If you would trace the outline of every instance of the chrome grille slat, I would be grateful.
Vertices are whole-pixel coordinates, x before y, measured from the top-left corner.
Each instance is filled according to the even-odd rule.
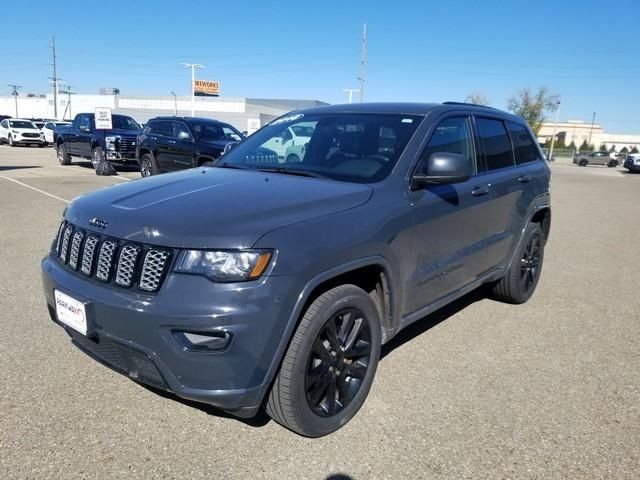
[[[83,254],[82,259],[81,270],[84,275],[90,276],[92,272],[96,247],[99,241],[98,237],[93,235],[89,235],[85,242]]]
[[[141,290],[152,292],[157,291],[160,286],[169,255],[169,252],[164,250],[151,249],[146,252],[140,277],[139,285],[138,285]]]
[[[171,250],[141,244],[125,242],[114,238],[103,236],[98,233],[90,233],[77,227],[64,220],[60,225],[54,243],[52,247],[61,264],[67,264],[68,268],[105,283],[111,283],[123,288],[136,288],[144,292],[153,293],[157,292],[160,288],[169,265],[172,254]]]
[[[78,261],[80,252],[80,248],[83,240],[84,240],[85,234],[82,230],[76,230],[72,238],[71,247],[69,257],[69,266],[75,270],[77,269],[78,265]]]
[[[138,245],[125,245],[121,250],[118,260],[115,281],[117,285],[128,287],[133,284],[134,275],[137,262],[141,249]]]
[[[73,231],[73,227],[71,224],[67,224],[63,231],[62,236],[62,240],[60,249],[59,253],[59,257],[63,263],[67,262],[70,238]]]
[[[96,278],[104,282],[108,282],[112,271],[114,254],[117,246],[116,242],[109,240],[105,240],[102,244],[100,248],[96,270]]]

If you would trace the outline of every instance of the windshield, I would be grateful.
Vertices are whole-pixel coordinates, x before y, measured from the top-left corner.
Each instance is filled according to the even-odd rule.
[[[40,129],[42,129],[45,124],[46,123],[40,122],[35,122],[36,127]]]
[[[421,120],[420,116],[388,114],[365,114],[326,113],[322,114],[293,114],[275,121],[252,135],[222,157],[217,165],[222,167],[229,166],[257,169],[276,169],[283,173],[306,173],[342,181],[369,183],[380,181],[389,175]],[[291,132],[300,127],[308,133],[302,137],[292,137]]]
[[[238,131],[230,125],[216,122],[198,121],[189,122],[197,138],[201,140],[221,140],[238,141],[242,140],[242,136],[239,131]]]
[[[131,130],[139,130],[142,128],[130,117],[119,115],[112,115],[112,129]]]
[[[32,122],[26,121],[14,120],[10,120],[9,122],[11,127],[16,128],[32,129],[36,128],[33,124]]]

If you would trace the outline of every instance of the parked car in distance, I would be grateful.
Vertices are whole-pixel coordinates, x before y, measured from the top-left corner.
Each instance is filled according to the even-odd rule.
[[[623,165],[626,168],[631,172],[640,171],[640,153],[631,153],[627,155]]]
[[[54,132],[56,128],[63,127],[67,127],[71,125],[71,122],[61,121],[49,121],[45,123],[41,129],[43,131],[46,143],[49,144],[55,144],[55,139]]]
[[[314,124],[309,122],[302,122],[298,124],[287,128],[283,132],[281,137],[272,138],[264,147],[277,153],[281,163],[299,163],[304,156],[304,152],[314,130]]]
[[[40,147],[45,147],[45,141],[44,134],[30,120],[22,119],[5,119],[0,122],[0,144],[7,143],[11,146],[24,145],[37,145]]]
[[[142,177],[161,173],[196,167],[203,165],[212,165],[223,153],[227,145],[241,141],[245,136],[231,125],[213,119],[194,117],[157,117],[148,121],[145,127],[138,136],[136,155]]]
[[[89,159],[95,169],[103,158],[109,162],[120,163],[135,162],[136,140],[140,127],[134,119],[128,116],[117,114],[112,114],[112,130],[95,130],[95,115],[91,113],[79,113],[71,125],[54,128],[55,145],[58,159],[61,165],[69,165],[74,157]]]
[[[240,417],[252,417],[262,406],[280,424],[304,436],[319,437],[343,427],[363,405],[373,381],[382,346],[407,326],[486,283],[494,299],[515,304],[527,302],[539,281],[550,224],[550,168],[524,119],[487,107],[465,104],[362,103],[299,110],[271,122],[228,151],[210,168],[199,168],[122,184],[78,197],[69,205],[42,266],[44,292],[52,321],[58,323],[86,353],[135,380],[188,399],[208,403]],[[300,124],[313,125],[303,157],[296,163],[284,163],[266,146]]]
[[[608,167],[616,167],[619,163],[616,158],[612,158],[611,153],[598,151],[596,152],[577,152],[574,154],[573,163],[578,165],[582,167],[590,165],[605,165]]]

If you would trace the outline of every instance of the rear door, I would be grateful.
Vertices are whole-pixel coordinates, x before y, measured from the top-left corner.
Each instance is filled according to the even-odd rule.
[[[491,214],[491,196],[483,178],[477,176],[476,148],[473,139],[471,119],[469,115],[457,113],[440,120],[424,147],[415,173],[428,174],[427,167],[430,155],[440,152],[461,154],[468,158],[471,177],[466,181],[453,184],[432,185],[410,193],[414,212],[413,241],[414,247],[412,252],[414,269],[408,281],[410,294],[405,298],[404,313],[410,314],[472,282],[486,269],[483,257],[487,234],[486,223]]]
[[[163,172],[174,170],[172,162],[171,153],[172,142],[174,141],[174,130],[173,121],[169,120],[158,120],[153,122],[149,126],[150,128],[149,137],[156,147],[155,157],[159,170]]]

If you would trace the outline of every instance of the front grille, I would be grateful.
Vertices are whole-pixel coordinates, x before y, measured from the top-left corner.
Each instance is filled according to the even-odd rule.
[[[135,154],[136,146],[136,138],[128,138],[124,137],[120,139],[119,146],[119,153],[126,155],[131,155]]]
[[[73,270],[105,283],[111,283],[124,288],[137,288],[143,291],[152,293],[158,291],[169,267],[171,256],[171,251],[151,246],[122,241],[114,238],[101,236],[75,228],[72,224],[65,221],[60,226],[55,243],[55,252],[60,262]]]
[[[36,133],[22,133],[22,136],[26,138],[39,138],[40,136],[40,134]]]
[[[113,341],[105,337],[100,337],[94,340],[73,331],[68,330],[75,344],[91,356],[95,358],[113,369],[128,376],[133,379],[152,386],[165,390],[170,390],[158,369],[153,362],[145,353]]]

